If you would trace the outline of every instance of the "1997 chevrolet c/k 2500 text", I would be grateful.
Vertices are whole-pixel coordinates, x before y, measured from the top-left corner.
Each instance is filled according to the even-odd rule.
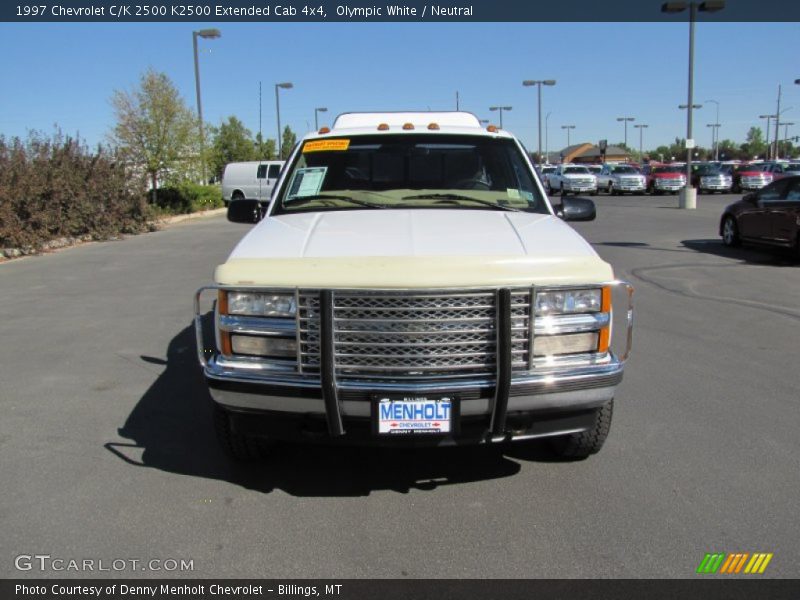
[[[195,300],[199,358],[213,398],[218,437],[229,454],[238,459],[254,458],[267,440],[286,440],[405,445],[487,443],[553,437],[556,453],[582,458],[598,451],[608,435],[615,391],[630,347],[632,320],[632,287],[615,279],[612,269],[564,220],[594,220],[595,204],[584,198],[564,198],[560,206],[552,207],[523,147],[513,136],[492,126],[484,129],[474,115],[462,112],[438,113],[352,113],[340,115],[332,128],[308,135],[297,145],[283,170],[265,215],[215,271],[215,285],[198,290]],[[204,343],[201,297],[209,289],[217,292],[214,314],[215,344]],[[620,297],[626,324],[620,355],[612,351],[612,298]],[[229,205],[230,220],[249,222],[262,218],[256,201],[241,201]]]

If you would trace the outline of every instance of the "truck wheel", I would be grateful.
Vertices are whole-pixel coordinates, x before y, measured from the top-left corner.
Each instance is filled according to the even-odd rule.
[[[215,404],[213,410],[214,427],[217,439],[225,454],[236,461],[242,462],[253,461],[266,457],[268,444],[263,440],[236,433],[232,430],[228,411]]]
[[[241,200],[246,199],[244,195],[241,191],[237,191],[232,194],[232,196],[231,200]]]
[[[600,451],[609,433],[613,414],[613,398],[601,407],[595,410],[595,417],[593,427],[583,432],[556,437],[552,440],[554,452],[558,457],[577,459],[583,459]]]

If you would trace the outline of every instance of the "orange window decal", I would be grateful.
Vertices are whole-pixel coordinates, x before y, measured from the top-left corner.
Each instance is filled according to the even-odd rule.
[[[328,140],[316,140],[307,142],[303,148],[303,153],[319,151],[346,151],[349,147],[350,139],[330,139]]]

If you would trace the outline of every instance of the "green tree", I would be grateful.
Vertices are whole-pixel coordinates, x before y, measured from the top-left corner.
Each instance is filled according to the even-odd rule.
[[[110,137],[122,154],[124,158],[145,171],[150,179],[152,187],[152,202],[156,201],[159,175],[170,170],[174,170],[198,156],[197,152],[199,137],[197,122],[167,75],[148,69],[141,77],[138,87],[130,91],[114,91],[111,101],[117,122]]]
[[[740,150],[744,154],[746,158],[751,159],[757,156],[761,158],[765,158],[767,151],[767,146],[761,128],[757,127],[751,127],[748,132],[746,138],[746,142],[740,146]]]
[[[720,159],[725,160],[734,160],[742,158],[742,153],[740,147],[736,145],[736,143],[728,139],[719,141],[718,146],[718,150]]]
[[[258,133],[255,138],[255,144],[256,160],[273,160],[277,155],[276,145],[274,140],[270,139],[264,140],[262,134]]]
[[[210,157],[210,163],[213,174],[219,178],[227,164],[231,162],[240,162],[258,159],[256,147],[251,133],[240,120],[233,116],[229,116],[227,120],[218,127],[209,127],[209,134],[212,139]]]
[[[283,160],[287,159],[293,148],[297,140],[297,136],[291,129],[288,125],[284,128],[282,137],[281,158]]]

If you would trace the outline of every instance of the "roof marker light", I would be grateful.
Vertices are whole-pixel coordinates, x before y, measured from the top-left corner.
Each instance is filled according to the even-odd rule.
[[[377,129],[380,131],[384,131],[389,130],[389,125],[386,123],[382,123],[378,125]]]
[[[433,122],[428,125],[428,130],[440,130],[440,126],[436,123],[433,123]]]
[[[494,133],[498,131],[498,128],[494,125],[490,125],[486,128],[488,132]]]
[[[414,130],[415,128],[413,124],[411,123],[404,123],[402,127],[403,130]]]
[[[330,132],[330,128],[326,127],[323,127],[319,129],[318,133],[321,134],[326,134]]]

